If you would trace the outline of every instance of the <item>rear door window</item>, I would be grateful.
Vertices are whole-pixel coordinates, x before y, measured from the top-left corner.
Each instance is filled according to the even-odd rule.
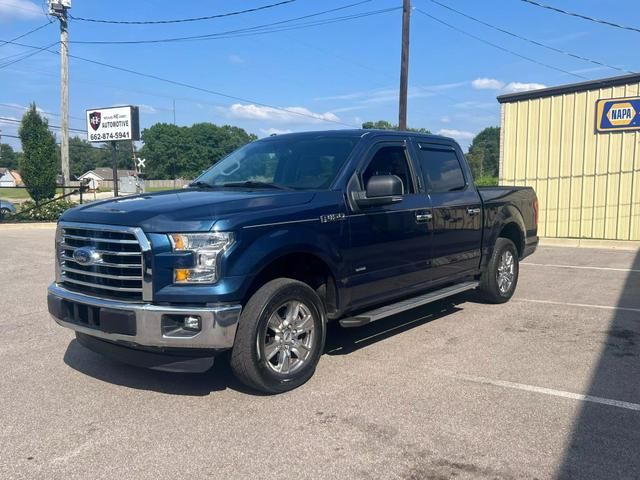
[[[433,193],[440,193],[464,190],[466,187],[466,183],[460,162],[455,150],[446,147],[440,148],[431,146],[419,145],[418,156],[424,182],[428,189]]]

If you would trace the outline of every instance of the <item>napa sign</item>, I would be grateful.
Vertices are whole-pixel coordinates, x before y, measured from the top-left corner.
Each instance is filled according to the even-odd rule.
[[[596,101],[596,132],[604,132],[632,130],[640,130],[640,97],[623,98],[600,100]]]

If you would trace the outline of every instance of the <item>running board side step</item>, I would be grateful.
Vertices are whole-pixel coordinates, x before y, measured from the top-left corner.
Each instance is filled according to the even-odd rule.
[[[338,321],[342,327],[358,327],[402,312],[408,310],[449,297],[466,291],[474,289],[480,284],[476,281],[470,281],[443,288],[435,291],[385,306],[351,317],[344,318]]]

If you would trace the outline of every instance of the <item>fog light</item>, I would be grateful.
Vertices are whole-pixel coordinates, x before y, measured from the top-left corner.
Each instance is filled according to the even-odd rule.
[[[200,331],[201,329],[201,320],[199,316],[187,316],[184,320],[184,328],[189,330]]]

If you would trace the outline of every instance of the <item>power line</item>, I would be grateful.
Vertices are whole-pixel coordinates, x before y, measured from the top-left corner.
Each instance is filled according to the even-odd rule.
[[[585,15],[574,12],[567,11],[554,6],[542,4],[537,2],[533,0],[520,0],[526,3],[542,8],[557,12],[562,14],[579,18],[593,22],[601,24],[620,29],[632,31],[640,33],[640,28],[627,26],[605,20],[599,19]]]
[[[108,147],[107,146],[103,144],[102,146],[93,146],[92,144],[86,143],[78,144],[74,143],[70,143],[69,147],[72,148],[81,148],[88,149],[86,148],[97,150],[104,150]],[[3,132],[2,137],[6,137],[21,140],[20,136],[9,134],[4,133]],[[59,145],[59,142],[56,142],[56,145]]]
[[[456,31],[483,43],[533,63],[570,75],[583,79],[588,80],[587,77],[550,65],[506,48],[477,36],[467,31],[450,24],[416,7],[415,10],[423,15]]]
[[[363,0],[358,2],[335,8],[321,11],[306,15],[254,26],[220,32],[188,36],[141,40],[126,40],[112,41],[90,40],[76,40],[69,43],[81,44],[106,45],[131,44],[146,44],[201,40],[223,38],[229,38],[282,31],[345,21],[388,12],[397,9],[401,7],[395,7],[374,11],[364,12],[347,16],[330,18],[313,22],[309,22],[290,26],[280,27],[279,26],[289,23],[331,13],[371,2],[373,0]]]
[[[31,108],[29,107],[24,107],[26,106],[8,104],[4,103],[0,103],[0,107],[4,107],[13,109],[21,111],[27,111]],[[55,113],[42,110],[38,109],[38,113],[45,115],[50,115],[59,117],[60,115],[59,113]],[[85,121],[85,118],[70,115],[70,118],[76,119],[78,120]]]
[[[1,117],[0,115],[0,121],[4,121],[19,124],[21,123],[21,120],[14,119],[6,117]],[[82,133],[86,133],[86,129],[69,128],[69,130],[70,130]],[[62,128],[60,126],[52,125],[48,124],[49,129],[50,128],[58,130]]]
[[[557,48],[525,37],[507,30],[488,23],[451,7],[436,0],[427,0],[433,3],[456,13],[478,23],[503,33],[546,49],[597,65],[627,73],[637,73],[614,66],[569,52]]]
[[[106,24],[133,25],[147,25],[170,24],[193,22],[235,16],[243,14],[255,12],[268,9],[295,2],[296,0],[285,0],[280,2],[253,8],[221,14],[191,18],[164,20],[140,21],[111,20],[90,18],[76,17],[69,14],[69,18],[73,20]]]
[[[52,23],[52,21],[48,21],[48,22],[42,25],[11,39],[10,41],[4,41],[0,43],[0,47],[3,46],[12,41],[15,41],[27,36],[40,30],[46,27]]]
[[[296,110],[292,110],[274,105],[228,94],[179,81],[164,78],[156,75],[140,72],[126,68],[74,55],[69,54],[70,58],[94,64],[115,70],[124,72],[178,86],[242,102],[249,103],[265,107],[284,112],[289,114],[340,125],[350,127],[354,127],[354,125],[331,119],[322,117],[318,115],[304,113]],[[42,48],[16,42],[8,42],[15,45],[42,50]],[[48,52],[55,55],[60,53],[45,49]]]
[[[0,63],[0,70],[14,64],[31,57],[36,55],[44,51],[48,51],[48,49],[58,44],[60,42],[56,41],[49,45],[44,47],[42,47],[38,50],[31,52],[22,54],[16,58],[12,60],[6,61],[4,63]],[[4,60],[8,60],[6,56]]]

